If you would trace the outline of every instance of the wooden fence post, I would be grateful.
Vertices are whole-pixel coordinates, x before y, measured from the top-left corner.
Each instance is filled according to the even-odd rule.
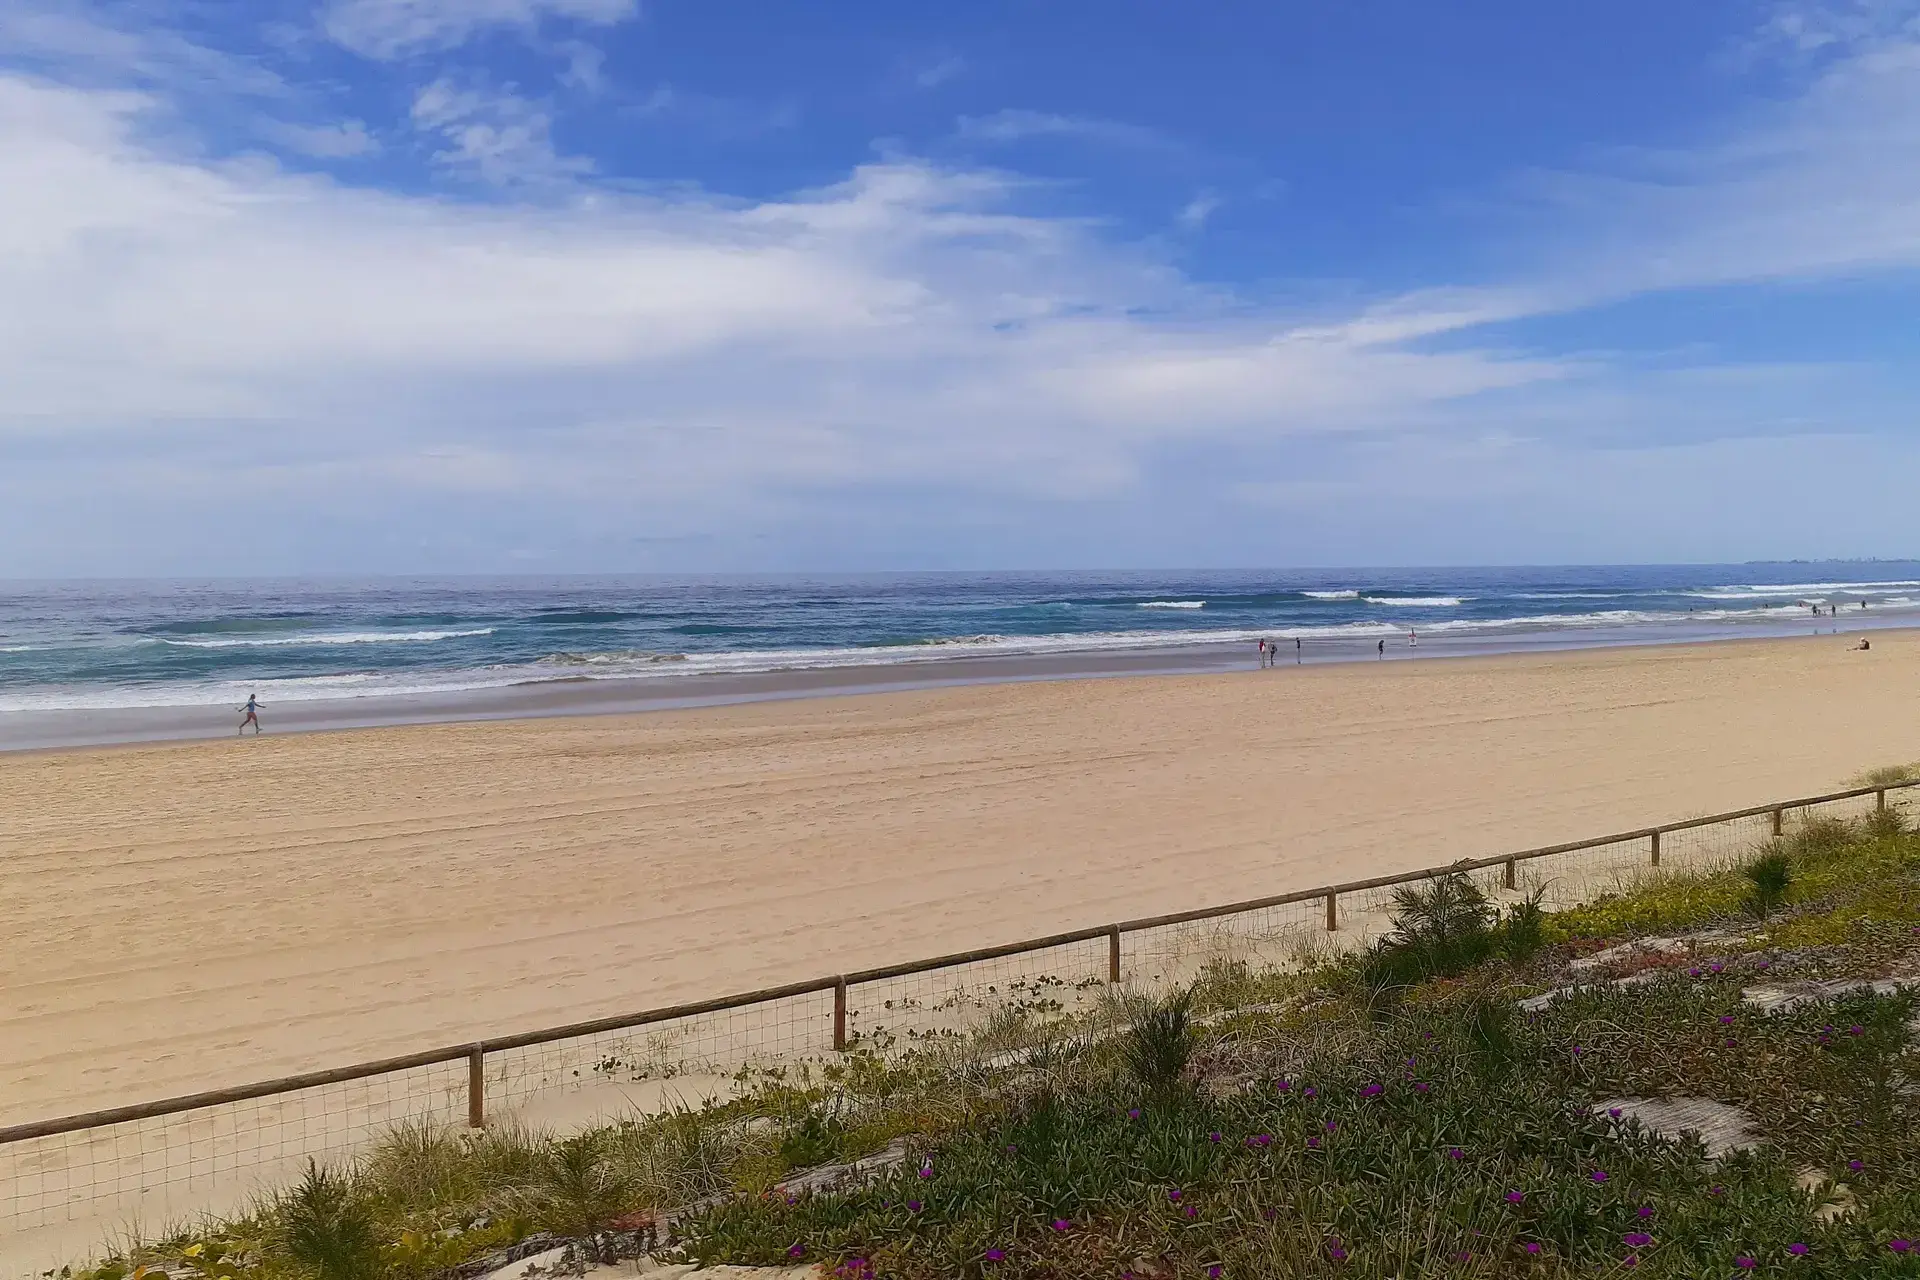
[[[1325,905],[1326,913],[1326,929],[1330,932],[1336,932],[1338,928],[1337,901],[1337,894],[1327,893]]]
[[[1516,860],[1509,858],[1504,865],[1504,876],[1503,880],[1504,888],[1508,890],[1513,890],[1517,888],[1517,865]]]
[[[1886,807],[1886,792],[1884,788],[1876,791],[1876,809],[1880,811],[1884,811]]]
[[[847,986],[844,978],[835,978],[834,1001],[833,1047],[835,1051],[844,1052],[847,1047]]]
[[[1777,837],[1783,833],[1783,809],[1775,808],[1772,812],[1772,834]]]
[[[475,1043],[468,1052],[468,1123],[470,1128],[483,1128],[485,1123],[484,1070],[484,1045]]]
[[[1651,858],[1651,866],[1656,868],[1660,865],[1661,847],[1661,833],[1657,830],[1651,832],[1650,840]]]
[[[1122,948],[1120,927],[1113,925],[1109,932],[1109,955],[1108,978],[1109,983],[1116,984],[1121,981]]]

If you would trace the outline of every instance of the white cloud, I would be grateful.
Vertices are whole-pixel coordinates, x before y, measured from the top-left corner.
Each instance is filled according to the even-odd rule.
[[[1798,95],[1697,148],[1613,159],[1606,171],[1538,176],[1530,188],[1535,256],[1504,282],[1436,288],[1316,311],[1281,309],[1187,280],[1154,255],[1077,221],[1022,213],[1020,178],[902,158],[862,167],[820,190],[749,202],[678,188],[647,192],[595,181],[588,162],[556,151],[550,107],[506,89],[445,77],[419,93],[411,117],[445,168],[502,187],[492,203],[387,193],[249,158],[227,163],[164,141],[171,96],[0,75],[0,446],[0,533],[10,547],[64,547],[97,536],[76,513],[110,505],[184,545],[225,545],[197,511],[237,484],[310,539],[445,518],[444,540],[602,539],[644,528],[745,537],[858,520],[847,493],[901,495],[923,522],[1071,501],[1145,512],[1176,461],[1211,467],[1214,485],[1184,510],[1210,513],[1225,478],[1282,503],[1328,493],[1327,519],[1366,511],[1366,474],[1342,490],[1298,461],[1303,450],[1371,439],[1489,461],[1525,456],[1555,466],[1638,423],[1730,448],[1744,437],[1883,429],[1900,397],[1864,395],[1858,371],[1745,369],[1656,378],[1609,354],[1508,349],[1481,336],[1487,327],[1662,290],[1830,277],[1920,265],[1920,49],[1888,36],[1830,61]],[[1161,134],[1082,119],[1011,111],[962,126],[981,142],[1050,136],[1163,146]],[[357,146],[352,122],[318,145]]]
[[[320,159],[348,159],[370,155],[380,151],[380,144],[370,133],[364,121],[353,119],[329,124],[300,124],[274,120],[263,121],[259,128],[262,135],[275,144],[295,153]]]
[[[1056,138],[1079,139],[1107,145],[1151,149],[1170,149],[1176,146],[1171,138],[1157,130],[1124,122],[1019,109],[1006,109],[984,116],[963,116],[958,119],[957,134],[962,140],[990,143],[1012,143],[1035,138]]]
[[[967,64],[964,59],[957,56],[949,56],[921,69],[914,74],[914,82],[919,88],[926,89],[935,88],[961,75],[966,69]]]
[[[1220,208],[1224,201],[1217,193],[1210,191],[1202,191],[1194,196],[1178,213],[1177,222],[1188,231],[1197,231],[1203,228],[1208,219]]]
[[[391,59],[417,53],[456,47],[485,29],[507,26],[532,31],[544,20],[556,18],[606,26],[631,18],[637,11],[636,0],[332,0],[321,16],[321,28],[330,39],[369,58]]]
[[[591,172],[594,164],[584,157],[563,157],[556,152],[551,135],[552,117],[546,109],[510,91],[459,86],[445,76],[418,91],[410,113],[415,128],[441,137],[449,146],[433,154],[435,164],[451,172],[498,186],[525,186],[561,183]]]

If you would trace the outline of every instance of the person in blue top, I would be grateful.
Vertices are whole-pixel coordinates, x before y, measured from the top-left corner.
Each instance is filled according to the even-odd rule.
[[[239,727],[238,733],[243,735],[246,727],[249,723],[253,725],[257,737],[261,730],[257,712],[260,705],[255,695],[250,694],[246,704],[238,710],[244,713],[244,717]]]

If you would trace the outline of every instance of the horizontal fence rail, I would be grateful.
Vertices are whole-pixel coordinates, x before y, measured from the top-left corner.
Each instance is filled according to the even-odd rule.
[[[0,1236],[63,1222],[93,1221],[94,1235],[81,1243],[46,1247],[91,1248],[115,1225],[103,1217],[160,1188],[186,1190],[284,1175],[310,1157],[350,1155],[399,1122],[435,1122],[483,1128],[496,1110],[597,1082],[639,1082],[671,1077],[688,1064],[740,1066],[828,1057],[859,1045],[880,1049],[953,1037],[1009,1001],[1057,1011],[1125,977],[1151,983],[1192,976],[1196,956],[1242,958],[1360,945],[1390,926],[1393,889],[1456,873],[1472,876],[1492,895],[1552,887],[1555,908],[1590,900],[1640,869],[1683,870],[1723,866],[1736,851],[1785,832],[1787,819],[1874,808],[1920,800],[1920,779],[1857,788],[1440,866],[1131,920],[685,1004],[596,1019],[223,1089],[0,1128]],[[1559,876],[1541,880],[1532,867],[1554,859]],[[632,1034],[658,1031],[654,1039],[637,1044]]]

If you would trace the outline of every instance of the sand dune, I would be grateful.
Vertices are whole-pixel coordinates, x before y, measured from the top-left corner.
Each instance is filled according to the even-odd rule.
[[[67,1113],[1140,915],[1425,865],[1831,788],[1865,766],[1920,757],[1920,636],[1885,632],[1861,655],[1843,637],[957,689],[630,716],[416,727],[165,746],[0,756],[0,1123]]]

